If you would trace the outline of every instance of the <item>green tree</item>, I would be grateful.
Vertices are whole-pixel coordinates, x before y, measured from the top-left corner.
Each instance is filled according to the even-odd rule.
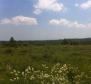
[[[12,36],[9,41],[11,42],[15,42],[15,40]]]
[[[15,37],[11,37],[9,41],[9,45],[12,47],[16,46],[16,44],[15,46],[16,42],[14,38]]]
[[[62,40],[61,44],[65,45],[68,44],[69,44],[69,40],[65,39],[63,40]]]

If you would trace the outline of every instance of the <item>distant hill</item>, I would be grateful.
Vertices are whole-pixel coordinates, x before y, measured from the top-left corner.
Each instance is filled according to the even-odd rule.
[[[61,44],[69,44],[73,45],[80,44],[91,44],[91,38],[84,38],[78,39],[72,38],[74,39],[66,39],[52,40],[37,40],[33,41],[29,40],[21,41],[16,41],[15,40],[16,44],[28,44],[41,45],[45,45],[48,44],[46,45],[51,44],[56,44],[54,45],[58,44],[56,45]],[[8,41],[0,41],[0,44],[8,44],[10,42]]]

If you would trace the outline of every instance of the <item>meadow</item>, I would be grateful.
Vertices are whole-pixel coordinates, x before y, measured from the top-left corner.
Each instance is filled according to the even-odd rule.
[[[72,45],[66,44],[68,45],[55,44],[57,45],[52,44],[46,45],[48,44],[43,45],[27,44],[21,44],[13,46],[9,46],[0,44],[0,84],[91,84],[91,45]],[[74,75],[78,77],[78,76],[82,76],[80,80],[78,79],[77,81],[79,80],[79,82],[73,82],[74,81],[73,78]],[[26,82],[25,80],[24,77],[21,75],[25,73],[28,72],[29,74],[30,75],[26,75]],[[56,79],[64,77],[63,79],[65,82],[57,80]],[[17,77],[15,76],[19,75],[19,78],[18,77],[13,80],[12,76]],[[61,69],[62,74],[60,76],[58,70]],[[31,77],[33,81],[29,81],[27,78]],[[53,73],[51,72],[54,67],[56,67]],[[54,78],[55,81],[53,82],[52,78]],[[58,74],[56,78],[55,73],[55,71],[57,75]],[[42,76],[42,78],[40,78],[37,77]],[[30,73],[34,73],[34,74],[31,75]],[[70,72],[70,76],[68,75]],[[13,74],[16,73],[16,75]],[[43,74],[39,74],[41,73],[43,73]],[[39,75],[36,75],[37,73]],[[35,79],[35,80],[33,79],[34,77]],[[19,79],[20,77],[20,80],[17,79]],[[41,79],[41,83],[40,80],[40,79]],[[42,75],[44,74],[44,76]],[[60,80],[62,80],[61,78]],[[38,72],[39,70],[39,73]],[[36,74],[35,73],[36,72]]]

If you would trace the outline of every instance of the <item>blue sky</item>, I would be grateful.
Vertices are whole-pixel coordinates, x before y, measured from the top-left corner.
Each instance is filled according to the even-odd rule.
[[[12,36],[17,40],[50,40],[55,39],[72,38],[82,38],[91,37],[91,0],[0,0],[0,40],[7,40]]]

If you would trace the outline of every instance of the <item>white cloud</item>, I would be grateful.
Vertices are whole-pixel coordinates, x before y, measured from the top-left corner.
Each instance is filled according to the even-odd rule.
[[[64,5],[63,4],[58,2],[58,0],[38,0],[38,1],[34,6],[35,10],[34,11],[35,14],[39,14],[44,10],[50,10],[55,12],[59,12],[63,10],[64,9]]]
[[[91,8],[91,0],[87,0],[87,1],[80,4],[79,3],[79,7],[83,9],[87,9]]]
[[[21,16],[16,16],[8,19],[6,19],[8,18],[0,20],[0,24],[16,24],[29,25],[37,25],[38,23],[36,19],[36,18],[27,17]]]
[[[89,25],[87,24],[83,24],[79,23],[76,21],[72,22],[74,21],[70,21],[66,19],[62,19],[58,20],[57,19],[53,19],[49,21],[49,24],[54,25],[62,26],[66,27],[77,28],[82,28],[91,27],[90,23]]]

